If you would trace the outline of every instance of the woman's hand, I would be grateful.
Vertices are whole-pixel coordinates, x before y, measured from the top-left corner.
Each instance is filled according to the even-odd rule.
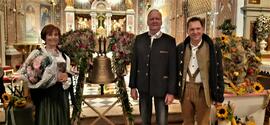
[[[67,73],[59,72],[57,77],[57,81],[60,82],[66,82],[68,78],[68,74]]]

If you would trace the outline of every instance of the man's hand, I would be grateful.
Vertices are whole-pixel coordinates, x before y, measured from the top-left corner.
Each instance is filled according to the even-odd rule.
[[[172,103],[174,99],[174,95],[170,94],[166,94],[165,101],[166,105],[172,104]]]
[[[136,88],[132,88],[130,93],[132,98],[135,100],[139,99],[138,98],[137,88],[136,90]]]

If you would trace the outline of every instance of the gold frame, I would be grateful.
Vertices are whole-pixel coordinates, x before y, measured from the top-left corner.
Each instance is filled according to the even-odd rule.
[[[260,4],[260,0],[249,0],[248,3],[251,4]]]

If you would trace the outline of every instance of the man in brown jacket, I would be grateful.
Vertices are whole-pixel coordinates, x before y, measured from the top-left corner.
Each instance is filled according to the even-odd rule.
[[[204,27],[203,23],[201,19],[197,17],[193,17],[187,22],[188,28],[188,32],[189,36],[182,43],[177,46],[177,50],[178,76],[178,80],[180,87],[179,91],[180,95],[180,100],[182,105],[182,109],[184,120],[184,125],[194,125],[194,122],[197,121],[198,125],[210,125],[210,109],[212,102],[216,105],[221,105],[224,99],[223,95],[224,93],[224,81],[223,77],[222,56],[220,48],[212,42],[212,40],[204,33]]]

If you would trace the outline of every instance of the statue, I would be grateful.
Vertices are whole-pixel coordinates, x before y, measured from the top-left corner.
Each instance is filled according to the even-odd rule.
[[[124,31],[125,29],[124,30],[125,26],[124,28],[125,24],[125,20],[126,20],[124,17],[123,19],[119,19],[117,22],[117,20],[113,20],[112,23],[112,30],[115,31]]]
[[[65,0],[67,6],[73,6],[74,1],[72,0]]]
[[[125,0],[126,9],[133,9],[133,4],[132,0]]]
[[[78,17],[78,29],[82,29],[89,28],[90,27],[89,22],[87,18]]]

